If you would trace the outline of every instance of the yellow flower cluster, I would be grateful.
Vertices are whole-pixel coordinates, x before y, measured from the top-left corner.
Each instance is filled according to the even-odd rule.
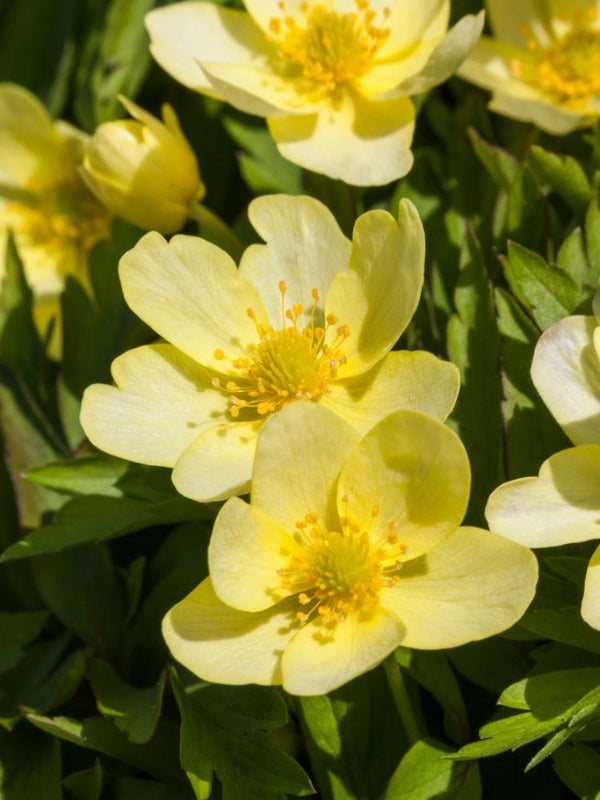
[[[400,201],[397,215],[374,209],[357,218],[350,239],[325,205],[310,196],[267,195],[251,201],[247,214],[262,243],[248,246],[237,265],[227,252],[201,237],[177,234],[205,195],[197,161],[172,109],[165,105],[161,121],[122,97],[132,119],[105,123],[90,137],[62,122],[53,122],[38,101],[22,88],[0,85],[0,122],[7,144],[0,154],[0,231],[12,230],[38,301],[56,301],[66,275],[76,274],[85,282],[89,249],[109,234],[113,214],[147,231],[119,263],[124,300],[161,340],[123,353],[112,364],[113,385],[93,384],[84,394],[80,420],[91,443],[108,453],[145,464],[169,467],[177,491],[199,502],[222,501],[207,552],[210,576],[167,613],[163,633],[173,656],[203,679],[232,684],[280,684],[294,695],[324,694],[378,664],[399,645],[427,649],[452,647],[502,632],[518,620],[534,597],[538,563],[527,546],[591,537],[598,511],[592,496],[600,470],[600,372],[589,352],[598,342],[596,323],[585,318],[566,320],[541,339],[533,372],[541,392],[578,447],[549,459],[540,476],[500,487],[487,506],[492,532],[463,526],[471,480],[468,458],[459,438],[444,423],[458,398],[459,374],[455,366],[428,353],[393,350],[416,310],[424,280],[425,236],[417,211],[406,198]],[[381,185],[410,170],[415,111],[411,98],[442,82],[460,67],[480,35],[484,15],[466,16],[449,30],[449,0],[312,0],[246,0],[246,12],[202,2],[177,3],[155,10],[146,17],[153,55],[166,70],[188,86],[264,118],[282,155],[302,166],[355,185]],[[593,116],[597,82],[598,43],[595,16],[578,11],[559,25],[554,17],[520,32],[520,41],[502,48],[484,39],[461,69],[463,75],[499,90],[495,105],[519,117],[520,102],[539,123],[561,131]],[[600,628],[600,548],[592,559],[582,613]],[[545,378],[550,364],[570,378],[572,390],[559,395]],[[514,37],[517,25],[491,0],[492,24]]]
[[[166,615],[163,635],[176,658],[202,678],[223,683],[280,684],[297,695],[326,693],[379,663],[400,644],[422,648],[450,647],[491,635],[512,625],[522,614],[533,596],[538,567],[530,550],[482,530],[460,527],[468,501],[471,471],[461,441],[442,423],[454,405],[458,389],[458,370],[426,352],[391,351],[414,312],[423,282],[424,234],[414,206],[402,200],[397,220],[385,211],[371,211],[358,217],[351,241],[343,235],[329,210],[314,198],[273,195],[253,200],[248,216],[265,243],[249,246],[237,267],[223,251],[200,238],[178,235],[169,242],[151,232],[121,259],[120,276],[128,305],[166,341],[138,348],[119,357],[112,366],[116,386],[93,385],[85,393],[80,419],[91,442],[110,453],[145,463],[173,467],[174,484],[184,495],[203,501],[228,498],[217,517],[209,548],[210,576]],[[250,504],[231,495],[251,491]]]

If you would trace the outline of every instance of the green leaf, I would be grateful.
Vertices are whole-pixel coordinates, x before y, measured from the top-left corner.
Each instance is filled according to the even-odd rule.
[[[53,116],[60,114],[66,102],[75,55],[77,26],[79,20],[80,4],[75,0],[20,0],[8,4],[2,15],[2,24],[0,28],[0,80],[19,83],[37,94]],[[50,29],[53,35],[48,35]]]
[[[581,291],[584,285],[593,287],[597,282],[597,276],[591,269],[588,260],[586,252],[585,242],[582,230],[579,227],[574,229],[562,244],[557,255],[557,263],[559,268],[566,274],[570,276]]]
[[[76,400],[80,399],[85,388],[93,382],[110,382],[110,364],[115,357],[137,342],[134,337],[136,328],[139,324],[125,303],[121,289],[118,274],[118,262],[124,252],[134,246],[141,233],[138,229],[120,220],[114,220],[110,240],[98,242],[89,255],[89,270],[93,301],[73,277],[68,278],[61,299],[63,323],[63,379],[65,388]]]
[[[53,677],[60,669],[59,665],[71,638],[69,632],[64,632],[56,638],[50,641],[41,640],[29,646],[20,662],[13,669],[2,675],[2,690],[0,694],[0,724],[10,730],[22,715],[21,707],[36,708],[45,704],[48,698],[54,692]]]
[[[22,477],[22,473],[41,464],[55,460],[59,454],[27,413],[27,401],[16,385],[11,380],[8,384],[3,381],[3,371],[0,364],[0,422],[6,462],[14,488],[22,527],[27,528],[34,528],[40,525],[47,512],[55,510],[64,503],[65,498],[52,490],[31,483]]]
[[[531,712],[524,712],[496,720],[485,725],[480,731],[481,740],[468,744],[460,749],[452,758],[460,760],[476,759],[499,754],[520,747],[546,735],[550,735],[564,724],[564,718],[554,718],[542,720],[537,719]]]
[[[293,759],[277,747],[273,741],[262,729],[282,727],[286,720],[286,710],[280,695],[273,689],[259,686],[229,687],[196,682],[183,686],[176,673],[171,671],[172,683],[182,716],[182,733],[181,750],[182,766],[189,776],[197,798],[207,798],[210,787],[210,770],[214,770],[219,778],[226,796],[246,800],[279,800],[284,793],[304,796],[312,793],[313,789],[307,775]]]
[[[24,612],[12,614],[0,614],[0,674],[10,669],[20,661],[23,654],[24,647],[38,637],[48,618],[48,611]]]
[[[80,122],[91,131],[100,123],[122,115],[122,109],[117,96],[123,94],[131,99],[135,97],[146,75],[150,65],[148,38],[144,25],[144,16],[155,6],[155,0],[112,0],[102,8],[106,10],[103,18],[100,14],[92,15],[85,44],[76,75],[75,109]]]
[[[548,638],[558,642],[587,650],[594,653],[600,653],[600,633],[586,624],[581,617],[580,606],[570,607],[564,606],[560,608],[536,608],[528,611],[520,621],[521,626],[542,638]]]
[[[347,800],[354,798],[379,797],[398,763],[399,756],[408,749],[409,743],[392,696],[385,670],[378,668],[357,678],[326,696],[296,698],[304,733],[304,738],[320,796],[327,800]],[[377,753],[377,758],[373,760],[372,753]]]
[[[32,566],[37,587],[46,604],[61,621],[84,641],[94,647],[98,653],[110,657],[116,653],[123,630],[124,620],[124,599],[113,569],[109,553],[106,548],[98,546],[81,548],[36,559]]]
[[[529,669],[531,662],[527,655],[528,648],[521,643],[507,640],[498,636],[481,642],[473,642],[447,651],[449,659],[458,672],[476,685],[482,687],[496,696],[505,688],[507,684],[520,679]]]
[[[212,512],[200,504],[174,494],[171,498],[154,501],[146,501],[123,497],[89,496],[73,498],[60,509],[53,524],[40,528],[9,547],[0,558],[0,562],[10,561],[57,553],[91,543],[96,544],[155,525],[175,523],[188,520],[202,520]]]
[[[117,728],[127,734],[130,741],[137,744],[144,744],[153,737],[160,715],[166,674],[162,672],[155,686],[145,689],[134,687],[124,681],[108,663],[99,659],[93,659],[89,665],[89,679],[96,698],[98,709],[105,717],[112,718]]]
[[[600,754],[590,746],[582,743],[566,745],[553,754],[554,767],[561,780],[582,800],[600,800]]]
[[[394,654],[397,661],[408,674],[428,691],[440,703],[445,713],[445,728],[449,737],[455,744],[459,745],[470,739],[470,730],[469,719],[460,688],[446,655],[442,652],[412,650],[408,648],[400,647],[395,650]]]
[[[548,218],[551,214],[551,206],[541,193],[537,182],[529,169],[522,169],[510,189],[508,196],[506,215],[506,225],[508,234],[517,241],[526,241],[532,245],[541,244],[547,234]]]
[[[583,669],[572,669],[528,677],[510,686],[503,692],[498,701],[499,704],[518,709],[532,710],[538,719],[546,719],[568,714],[572,716],[577,710],[582,699],[600,685],[600,668],[585,668]]]
[[[461,268],[454,295],[456,313],[448,321],[448,350],[450,358],[459,368],[461,373],[461,390],[457,404],[451,418],[469,453],[472,472],[472,492],[467,520],[473,524],[482,524],[483,510],[490,493],[502,480],[502,449],[501,386],[498,366],[499,358],[499,338],[493,306],[492,292],[480,247],[471,230],[467,229],[465,242],[461,256]]]
[[[100,800],[103,784],[103,771],[99,759],[96,759],[94,767],[74,773],[63,779],[63,784],[68,791],[78,800]]]
[[[537,254],[511,241],[508,246],[508,258],[503,260],[506,277],[515,295],[531,313],[539,327],[543,330],[572,313],[583,299],[573,280],[560,269],[550,266]]]
[[[114,780],[114,800],[189,800],[194,797],[186,788],[158,782],[127,777]]]
[[[485,725],[480,731],[481,741],[468,744],[459,751],[456,758],[475,758],[492,755],[522,746],[539,738],[552,735],[549,741],[528,764],[527,769],[531,768],[553,752],[584,725],[597,722],[600,715],[600,668],[585,668],[531,676],[507,688],[500,697],[499,703],[519,709],[530,709],[523,713],[501,718]]]
[[[480,161],[497,184],[503,189],[508,191],[514,182],[521,168],[519,163],[513,155],[499,147],[488,143],[484,140],[474,128],[470,127],[468,133],[470,138],[475,152]]]
[[[66,717],[45,717],[28,713],[27,719],[37,728],[53,736],[83,748],[97,751],[121,761],[160,780],[180,784],[181,776],[178,766],[176,748],[176,734],[173,724],[161,721],[153,738],[143,746],[131,743],[126,736],[116,728],[112,721],[99,717],[89,718],[81,721]]]
[[[600,278],[600,198],[596,193],[591,202],[586,215],[585,224],[585,239],[587,255],[591,272],[591,282],[594,286]]]
[[[145,582],[148,589],[128,629],[123,645],[122,662],[124,669],[129,673],[136,670],[136,665],[143,662],[149,675],[156,674],[162,669],[167,655],[166,646],[161,634],[161,622],[168,610],[196,587],[208,575],[207,550],[210,528],[195,522],[177,527],[165,536],[162,546],[149,564]]]
[[[5,800],[62,800],[61,781],[61,762],[59,742],[52,737],[41,734],[30,727],[24,725],[10,733],[0,730],[0,797]]]
[[[528,164],[538,181],[560,196],[571,208],[576,215],[584,213],[591,199],[592,191],[590,184],[581,166],[573,157],[560,155],[546,151],[538,146],[531,146],[528,155]]]
[[[113,485],[125,474],[129,466],[128,462],[108,455],[94,455],[68,460],[54,462],[25,471],[23,475],[26,479],[38,485],[45,486],[54,490],[77,494],[89,495],[122,496],[122,492]]]
[[[239,154],[240,171],[249,188],[256,194],[272,192],[281,192],[292,195],[302,193],[302,170],[296,165],[285,159],[279,152],[267,128],[262,122],[258,123],[228,115],[224,120],[224,125],[231,138],[247,152]]]
[[[499,329],[501,336],[503,402],[502,406],[505,428],[505,458],[508,478],[512,479],[536,473],[541,463],[553,453],[568,446],[569,441],[556,423],[534,387],[530,372],[534,349],[539,337],[539,332],[508,292],[497,288],[495,294]]]
[[[461,764],[442,758],[452,750],[448,746],[431,739],[416,742],[403,758],[393,776],[387,789],[380,800],[435,800],[479,800],[481,796],[481,784],[477,764]]]
[[[558,730],[549,738],[547,742],[535,755],[527,764],[525,768],[525,773],[537,766],[560,747],[572,736],[575,731],[567,727]]]
[[[31,402],[42,406],[44,391],[39,379],[48,372],[49,366],[34,322],[32,310],[33,296],[27,282],[22,261],[16,249],[13,237],[9,236],[6,247],[5,271],[2,280],[2,292],[0,340],[0,354],[3,361],[14,374],[25,394],[31,398]]]

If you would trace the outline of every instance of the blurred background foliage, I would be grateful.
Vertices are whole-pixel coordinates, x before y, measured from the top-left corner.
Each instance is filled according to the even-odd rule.
[[[49,357],[32,321],[31,296],[16,249],[9,245],[0,313],[0,403],[4,458],[0,465],[0,794],[1,800],[278,800],[315,793],[325,800],[467,800],[600,798],[600,634],[581,621],[579,607],[590,544],[538,552],[542,575],[535,602],[520,623],[501,637],[442,652],[396,651],[420,730],[417,742],[405,734],[382,666],[328,696],[296,699],[273,687],[226,687],[204,683],[170,663],[160,632],[161,616],[207,574],[206,545],[217,507],[200,505],[176,495],[168,470],[133,465],[96,452],[85,441],[78,420],[80,397],[89,382],[110,380],[111,359],[128,348],[151,340],[152,334],[125,306],[117,276],[118,260],[142,232],[116,220],[111,241],[97,244],[90,261],[92,297],[71,277],[63,294],[63,356],[60,364]],[[348,233],[357,214],[374,207],[395,211],[401,197],[410,197],[421,214],[427,234],[427,278],[419,310],[400,345],[428,349],[457,363],[463,386],[452,420],[469,452],[474,478],[468,522],[481,525],[487,495],[503,480],[536,473],[543,459],[569,444],[535,392],[528,372],[538,334],[569,313],[591,314],[591,300],[600,276],[600,132],[597,128],[558,139],[486,111],[487,95],[456,78],[419,100],[414,170],[396,185],[360,191],[302,170],[279,157],[263,122],[181,88],[151,61],[142,17],[157,3],[145,0],[0,0],[0,80],[18,82],[33,91],[51,112],[90,132],[100,123],[124,114],[116,96],[121,92],[156,114],[167,99],[174,107],[197,155],[207,191],[206,205],[232,226],[245,245],[255,239],[244,212],[251,197],[267,192],[310,193],[327,203]],[[476,0],[454,0],[454,19],[482,7]]]

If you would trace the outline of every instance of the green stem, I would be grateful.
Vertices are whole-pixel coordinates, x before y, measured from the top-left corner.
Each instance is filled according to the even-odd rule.
[[[423,738],[418,721],[414,713],[401,669],[392,653],[383,663],[388,683],[398,711],[406,734],[411,746],[418,741]]]
[[[190,208],[189,216],[199,224],[199,232],[202,237],[222,248],[237,262],[241,256],[244,248],[241,242],[232,230],[226,224],[223,220],[205,206],[199,203],[197,203]]]

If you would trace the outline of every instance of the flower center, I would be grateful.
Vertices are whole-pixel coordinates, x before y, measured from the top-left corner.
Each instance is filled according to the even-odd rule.
[[[571,28],[561,39],[546,47],[542,47],[531,31],[527,31],[529,38],[527,45],[529,50],[537,54],[534,70],[517,59],[510,65],[514,75],[539,88],[557,101],[574,101],[590,98],[600,90],[600,31],[594,27],[597,13],[594,8],[573,15]]]
[[[398,581],[403,558],[407,552],[407,547],[398,544],[394,522],[388,523],[388,531],[377,544],[373,544],[368,532],[373,520],[379,513],[378,507],[374,506],[371,513],[371,520],[365,529],[345,515],[340,520],[340,530],[329,531],[320,526],[316,513],[308,513],[303,520],[296,523],[296,538],[303,549],[302,555],[293,556],[285,567],[279,570],[282,588],[297,595],[298,602],[304,609],[297,612],[296,617],[302,624],[317,615],[333,627],[354,610],[368,610],[377,605],[379,592],[382,588],[391,586]]]
[[[29,239],[32,244],[37,244],[62,247],[72,243],[87,251],[101,238],[108,238],[110,213],[91,194],[84,185],[69,181],[49,187],[39,187],[33,179],[25,192],[31,192],[30,199],[9,201],[8,210],[19,217],[18,231]]]
[[[253,409],[260,415],[271,413],[296,400],[316,400],[331,390],[331,382],[337,378],[337,371],[347,360],[341,348],[349,333],[348,326],[337,326],[337,318],[332,313],[327,316],[325,327],[317,326],[315,319],[319,297],[318,289],[312,289],[313,304],[308,326],[301,328],[299,322],[303,309],[302,304],[296,304],[290,309],[285,308],[285,283],[281,280],[279,287],[282,298],[282,328],[278,330],[258,323],[251,308],[246,312],[255,323],[259,342],[249,355],[234,359],[228,358],[221,349],[215,350],[214,355],[217,360],[226,360],[241,373],[240,379],[227,381],[224,385],[218,377],[212,379],[213,387],[229,393],[229,412],[235,419],[242,409]],[[286,326],[286,320],[292,324]]]
[[[375,23],[377,14],[369,6],[368,0],[356,0],[357,11],[340,14],[321,5],[310,6],[306,3],[302,3],[301,10],[304,24],[300,24],[290,15],[285,13],[285,2],[278,3],[282,15],[271,18],[269,25],[273,40],[277,47],[277,56],[283,61],[299,67],[302,77],[330,92],[342,84],[352,81],[367,72],[377,52],[390,33],[389,29]],[[390,10],[386,7],[383,11],[383,21],[390,15]]]

